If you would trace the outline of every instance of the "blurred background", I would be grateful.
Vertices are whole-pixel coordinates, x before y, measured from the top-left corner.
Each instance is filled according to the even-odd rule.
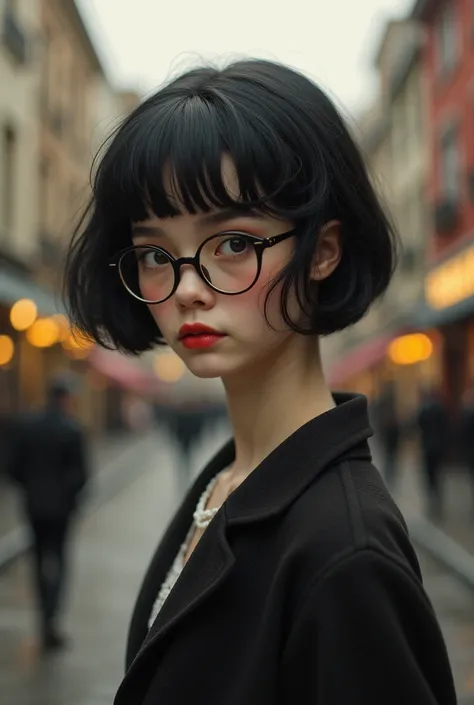
[[[251,55],[286,61],[320,82],[339,104],[363,150],[379,192],[392,213],[404,244],[398,269],[388,294],[358,325],[323,342],[324,365],[333,388],[358,391],[368,396],[376,432],[372,451],[408,521],[422,561],[428,590],[443,624],[462,703],[474,703],[474,6],[471,0],[368,0],[358,3],[297,0],[282,11],[266,0],[256,5],[247,0],[227,9],[211,1],[163,6],[151,0],[122,3],[107,0],[0,0],[0,690],[3,703],[37,705],[110,703],[121,672],[126,626],[134,596],[147,559],[192,475],[228,434],[220,383],[193,379],[173,353],[164,349],[135,359],[98,348],[70,327],[59,293],[64,254],[80,212],[89,197],[89,177],[95,153],[112,130],[142,99],[171,74],[205,58]],[[35,646],[27,554],[31,542],[19,511],[17,494],[6,476],[4,451],[12,421],[18,413],[44,406],[51,378],[68,373],[77,379],[77,416],[87,431],[93,477],[91,495],[79,529],[69,619],[76,646],[46,665]],[[223,16],[232,12],[232,27]]]

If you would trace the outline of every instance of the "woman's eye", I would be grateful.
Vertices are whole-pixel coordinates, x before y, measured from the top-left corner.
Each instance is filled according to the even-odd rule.
[[[169,264],[168,258],[162,253],[158,251],[153,250],[149,250],[141,253],[139,257],[139,262],[144,266],[148,268],[154,268],[162,266]]]
[[[228,255],[238,255],[244,253],[250,246],[249,242],[243,237],[238,236],[234,236],[226,239],[220,244],[217,250],[217,254]]]

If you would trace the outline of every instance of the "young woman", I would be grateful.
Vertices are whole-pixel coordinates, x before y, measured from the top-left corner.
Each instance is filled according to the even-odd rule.
[[[424,705],[456,703],[443,637],[422,584],[419,566],[403,519],[371,462],[367,441],[371,434],[364,397],[331,394],[320,367],[319,338],[356,323],[388,285],[394,265],[395,237],[371,186],[362,158],[335,107],[319,88],[290,68],[264,61],[241,61],[221,70],[202,67],[179,77],[140,105],[115,133],[97,170],[90,207],[71,249],[68,267],[68,291],[73,320],[99,342],[136,354],[166,342],[195,375],[223,379],[234,437],[205,467],[175,515],[152,560],[138,598],[130,628],[126,672],[115,705]]]

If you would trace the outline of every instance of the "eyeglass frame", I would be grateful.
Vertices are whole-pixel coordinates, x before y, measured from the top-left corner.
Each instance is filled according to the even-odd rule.
[[[215,292],[230,296],[240,295],[250,290],[256,283],[260,277],[264,250],[272,247],[288,238],[297,235],[297,229],[293,228],[289,231],[268,238],[264,238],[240,231],[232,230],[214,234],[206,239],[201,243],[193,257],[185,257],[175,258],[163,248],[153,245],[131,245],[117,252],[109,261],[108,266],[112,268],[117,268],[120,279],[127,292],[139,301],[146,304],[155,305],[163,303],[174,295],[181,281],[181,267],[186,264],[191,265],[205,284]],[[227,235],[243,237],[253,245],[257,258],[257,271],[254,281],[246,288],[238,292],[227,292],[220,289],[210,283],[201,269],[200,254],[207,243],[214,238]],[[132,252],[144,248],[163,254],[169,259],[174,271],[174,284],[169,295],[157,301],[147,300],[134,293],[126,283],[121,270],[121,264],[124,257]]]

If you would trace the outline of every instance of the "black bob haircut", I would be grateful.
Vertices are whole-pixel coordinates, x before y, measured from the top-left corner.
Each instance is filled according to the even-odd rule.
[[[92,198],[78,226],[68,254],[65,278],[65,293],[72,322],[100,344],[136,354],[164,342],[147,306],[129,295],[108,262],[115,253],[131,243],[131,222],[145,219],[150,208],[160,219],[180,214],[165,178],[171,172],[174,192],[180,194],[180,207],[191,214],[229,207],[253,208],[294,223],[298,230],[293,257],[272,285],[282,281],[281,308],[285,322],[299,334],[328,335],[356,323],[388,286],[394,269],[397,250],[397,236],[373,189],[364,160],[335,106],[317,86],[298,72],[282,65],[262,60],[244,60],[220,69],[210,67],[198,68],[181,75],[142,103],[129,115],[109,139],[94,176]],[[341,221],[342,259],[330,278],[316,284],[310,281],[309,270],[321,226],[333,218]],[[222,155],[229,155],[236,167],[240,193],[237,204],[226,190],[222,177]],[[287,304],[290,291],[295,290],[302,310],[307,314],[308,325],[303,328],[290,319]]]

